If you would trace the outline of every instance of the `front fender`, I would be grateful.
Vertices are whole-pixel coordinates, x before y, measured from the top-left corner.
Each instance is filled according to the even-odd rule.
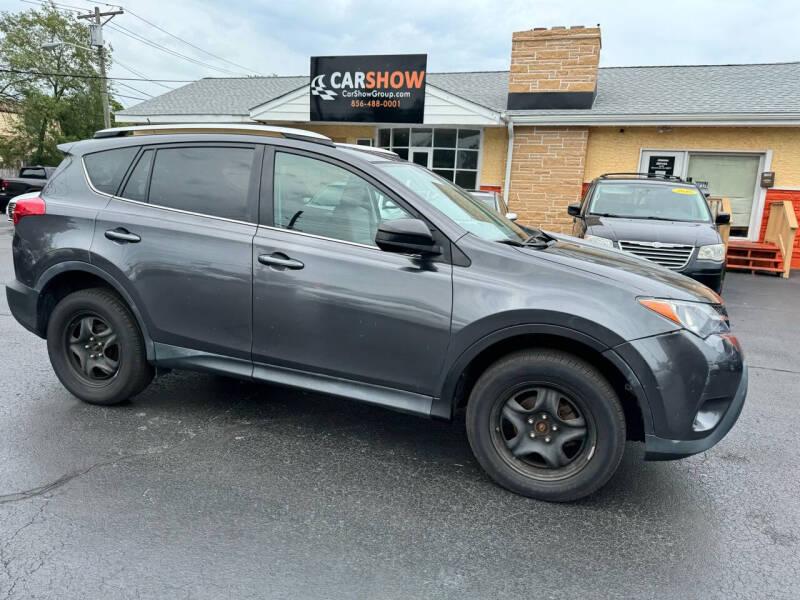
[[[557,318],[563,324],[565,316],[558,313],[545,314],[551,311],[539,311],[539,322],[502,326],[478,336],[468,343],[464,342],[463,334],[468,334],[470,329],[475,330],[485,329],[488,323],[477,323],[469,326],[460,332],[449,353],[450,360],[444,366],[437,393],[431,408],[431,417],[450,420],[455,406],[457,385],[462,374],[469,364],[485,350],[494,345],[516,337],[528,335],[537,335],[557,337],[577,343],[592,349],[612,363],[622,374],[636,398],[642,414],[645,433],[651,432],[653,428],[652,416],[646,392],[635,372],[613,348],[624,341],[621,337],[611,331],[569,314],[571,324],[591,325],[588,331],[553,323]],[[501,322],[518,319],[520,314],[508,314],[499,315]],[[509,311],[515,313],[529,311]]]

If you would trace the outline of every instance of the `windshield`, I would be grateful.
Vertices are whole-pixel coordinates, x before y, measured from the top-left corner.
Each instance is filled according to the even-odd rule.
[[[705,198],[696,188],[677,184],[673,186],[644,182],[598,184],[593,195],[588,213],[598,215],[633,218],[650,218],[662,220],[691,221],[706,222],[710,220],[710,212]]]
[[[411,163],[399,162],[385,162],[376,165],[468,231],[486,240],[493,241],[513,240],[522,242],[529,238],[527,234],[511,221],[489,209],[465,191],[451,182],[423,168]]]

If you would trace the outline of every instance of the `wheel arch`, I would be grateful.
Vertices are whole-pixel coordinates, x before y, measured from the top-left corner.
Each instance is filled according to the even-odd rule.
[[[634,372],[616,352],[595,338],[579,331],[565,327],[546,324],[531,324],[511,327],[491,333],[477,341],[461,354],[448,371],[438,397],[434,399],[430,415],[435,418],[451,419],[456,409],[464,406],[475,383],[487,367],[502,357],[517,350],[535,348],[559,349],[578,356],[596,367],[609,381],[617,393],[625,411],[627,434],[628,439],[642,441],[646,433],[652,432],[652,419],[648,402],[643,388]]]
[[[125,303],[132,313],[142,335],[145,345],[147,360],[155,360],[154,344],[148,332],[145,320],[136,303],[122,284],[104,270],[92,264],[78,261],[65,261],[49,268],[40,276],[35,287],[38,293],[37,314],[37,328],[40,336],[45,337],[50,315],[57,302],[68,294],[78,290],[96,287],[105,287],[115,292]]]

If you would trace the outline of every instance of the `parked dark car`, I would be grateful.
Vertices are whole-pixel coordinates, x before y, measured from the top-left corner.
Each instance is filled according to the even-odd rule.
[[[0,212],[5,210],[10,199],[21,194],[33,191],[38,191],[42,189],[54,171],[56,167],[32,166],[27,166],[20,169],[18,177],[12,178],[0,178]]]
[[[613,173],[603,175],[593,181],[584,196],[582,204],[570,206],[568,212],[574,217],[573,234],[602,247],[615,248],[649,260],[662,266],[690,277],[721,293],[725,272],[725,251],[723,242],[717,230],[717,225],[730,223],[730,215],[722,212],[714,219],[702,191],[694,184],[675,177],[665,177],[636,173]]]
[[[605,484],[619,465],[626,438],[644,441],[647,460],[673,459],[704,451],[719,441],[736,422],[746,396],[747,372],[721,298],[705,286],[667,269],[572,238],[560,241],[539,230],[531,236],[448,181],[419,166],[390,156],[339,147],[323,136],[299,130],[241,126],[241,133],[171,125],[103,130],[91,140],[64,145],[65,160],[40,195],[19,199],[14,208],[13,255],[16,279],[7,285],[8,304],[17,321],[46,340],[53,369],[68,391],[90,404],[117,404],[141,392],[155,375],[171,369],[192,369],[320,391],[422,416],[448,420],[464,406],[469,444],[491,478],[516,493],[560,502],[585,496]],[[333,207],[309,201],[330,184],[344,182]]]

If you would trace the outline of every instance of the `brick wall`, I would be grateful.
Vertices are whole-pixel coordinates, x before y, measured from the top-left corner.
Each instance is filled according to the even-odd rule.
[[[516,127],[515,134],[509,195],[509,210],[518,213],[520,223],[539,226],[552,231],[566,233],[571,232],[572,218],[567,215],[567,205],[579,202],[583,187],[586,148],[588,139],[588,128],[532,127]]]
[[[601,41],[600,28],[572,27],[568,29],[563,27],[554,27],[550,29],[537,28],[529,31],[513,32],[512,37],[512,49],[509,84],[509,92],[590,92],[595,91]]]

